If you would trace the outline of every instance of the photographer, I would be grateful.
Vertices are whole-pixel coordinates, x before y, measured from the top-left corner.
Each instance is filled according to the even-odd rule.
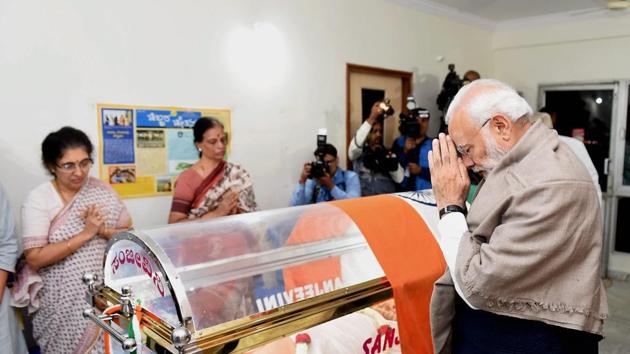
[[[472,82],[481,78],[480,74],[476,71],[474,70],[469,70],[463,75],[462,85],[466,85]]]
[[[353,169],[358,173],[361,186],[362,195],[367,196],[388,193],[392,193],[396,191],[396,183],[401,183],[404,177],[402,168],[399,164],[396,155],[383,146],[383,113],[386,111],[382,108],[383,103],[379,101],[372,106],[370,115],[363,123],[356,133],[349,146],[348,154],[349,158],[353,163]]]
[[[394,142],[392,150],[398,157],[400,165],[404,168],[404,179],[398,186],[398,191],[411,191],[427,189],[431,189],[430,171],[427,158],[428,152],[432,150],[431,139],[427,138],[426,134],[428,129],[430,116],[428,110],[419,107],[415,108],[415,101],[411,95],[407,100],[408,115],[401,112],[399,130],[401,134]]]
[[[445,115],[451,102],[460,89],[464,86],[472,82],[481,78],[480,74],[474,70],[468,70],[464,75],[462,80],[455,70],[455,64],[449,64],[448,67],[449,72],[446,76],[442,85],[442,89],[436,100],[439,110],[443,112]],[[443,117],[442,116],[439,132],[448,133],[448,129]]]
[[[337,149],[331,144],[322,144],[314,153],[317,159],[316,162],[311,163],[309,162],[305,163],[301,174],[299,182],[292,196],[291,202],[291,206],[305,205],[315,203],[359,197],[361,196],[361,191],[358,175],[352,171],[345,171],[338,167]]]

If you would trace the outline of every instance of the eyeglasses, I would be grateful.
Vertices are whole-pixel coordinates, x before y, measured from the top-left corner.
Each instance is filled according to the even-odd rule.
[[[470,143],[468,144],[462,145],[458,145],[457,144],[456,149],[459,155],[463,157],[463,156],[470,157],[470,153],[472,146]],[[492,118],[488,118],[481,126],[473,136],[470,141],[473,141],[483,128]]]
[[[93,160],[91,158],[87,158],[78,162],[69,162],[61,164],[57,164],[58,169],[66,173],[70,173],[76,170],[77,166],[81,171],[86,171],[90,169],[93,164]]]

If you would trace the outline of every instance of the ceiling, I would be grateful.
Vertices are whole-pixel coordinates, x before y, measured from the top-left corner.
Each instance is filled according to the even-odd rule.
[[[480,17],[489,21],[495,22],[499,22],[546,15],[565,13],[571,13],[582,11],[600,9],[604,9],[606,5],[606,0],[498,0],[433,0],[432,2],[436,4],[452,8],[465,13]]]
[[[608,3],[619,2],[629,4],[630,0],[386,0],[415,8],[424,12],[445,17],[490,29],[494,29],[527,26],[537,24],[566,22],[592,18],[614,18],[630,16],[630,8],[626,8],[625,11],[612,11],[606,7]]]

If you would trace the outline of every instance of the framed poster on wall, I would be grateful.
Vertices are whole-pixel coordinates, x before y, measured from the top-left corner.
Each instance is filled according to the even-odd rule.
[[[231,137],[231,113],[229,109],[171,107],[161,106],[146,106],[111,104],[97,104],[97,112],[99,133],[98,137],[99,177],[110,185],[122,198],[143,197],[172,194],[174,182],[178,175],[198,160],[199,156],[194,144],[192,127],[200,117],[207,116],[219,119],[224,125],[226,135]],[[229,142],[225,155],[230,153]]]

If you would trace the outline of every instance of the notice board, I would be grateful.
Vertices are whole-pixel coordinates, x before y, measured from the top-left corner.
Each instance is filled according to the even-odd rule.
[[[198,160],[199,154],[194,144],[192,127],[200,117],[215,117],[224,124],[226,135],[231,139],[231,113],[229,109],[211,108],[198,108],[109,104],[97,104],[99,134],[98,139],[99,175],[102,180],[110,184],[122,198],[143,197],[172,194],[174,182],[178,175]],[[231,149],[228,143],[226,156]]]

